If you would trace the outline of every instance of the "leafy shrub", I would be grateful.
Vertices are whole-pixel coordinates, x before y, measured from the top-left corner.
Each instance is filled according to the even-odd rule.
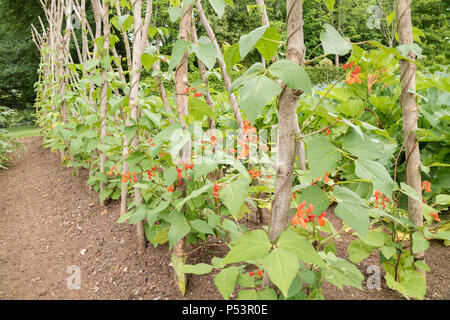
[[[15,112],[8,108],[4,107],[0,107],[0,169],[4,169],[8,168],[6,162],[10,160],[10,155],[16,153],[17,153],[17,149],[21,146],[21,143],[16,140],[17,139],[12,138],[9,132],[2,128],[1,127],[6,125],[7,119],[9,117]]]
[[[315,84],[330,83],[342,77],[345,73],[341,67],[337,67],[332,65],[330,66],[317,64],[313,66],[306,66],[305,68],[310,78],[312,83]]]
[[[7,128],[14,124],[27,123],[31,122],[34,125],[36,121],[36,117],[34,109],[14,110],[6,107],[0,106],[1,119],[0,122],[0,128]]]

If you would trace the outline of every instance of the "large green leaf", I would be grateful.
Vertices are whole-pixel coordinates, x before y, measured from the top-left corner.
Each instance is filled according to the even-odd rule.
[[[224,269],[214,277],[214,282],[218,289],[221,294],[225,300],[228,300],[233,292],[234,292],[235,284],[239,273],[239,269],[235,266],[231,266],[229,267]]]
[[[282,232],[278,240],[277,245],[278,248],[292,253],[299,259],[307,263],[315,264],[319,266],[323,266],[324,264],[323,260],[311,244],[307,239],[299,235],[295,232],[291,230],[287,230]]]
[[[255,45],[255,47],[261,54],[268,63],[269,63],[276,53],[281,43],[281,36],[277,28],[273,27],[268,27],[265,31],[262,37],[258,41]]]
[[[417,231],[412,234],[412,250],[414,254],[424,251],[425,251],[429,248],[430,244],[424,237],[421,232]]]
[[[100,202],[103,203],[106,199],[107,198],[110,196],[113,190],[114,189],[108,189],[104,188],[106,189],[102,189],[99,194]]]
[[[164,172],[163,177],[164,175],[164,180],[166,184],[167,185],[169,186],[173,184],[177,178],[177,170],[174,168],[167,168]]]
[[[138,126],[136,125],[130,125],[132,126],[127,126],[124,128],[124,132],[126,137],[128,141],[131,141],[133,139],[137,132]]]
[[[92,71],[100,62],[100,60],[98,59],[90,59],[86,61],[86,71]]]
[[[362,261],[370,256],[372,251],[375,247],[369,245],[365,243],[360,239],[359,238],[351,242],[347,249],[349,256],[350,261],[354,263],[358,264]]]
[[[241,59],[239,51],[239,44],[235,43],[226,50],[224,54],[224,59],[226,66],[227,73],[228,72],[230,72],[233,66],[240,61],[241,61]]]
[[[129,224],[135,224],[144,219],[146,219],[145,218],[147,214],[147,206],[144,204],[139,204],[135,209],[133,214],[130,218],[129,220]]]
[[[223,15],[224,14],[225,8],[226,3],[225,0],[209,0],[210,3],[214,10],[221,19]]]
[[[383,155],[383,149],[381,143],[376,143],[376,141],[365,134],[360,135],[352,129],[351,131],[344,136],[342,147],[356,156],[361,159],[374,160],[380,159]]]
[[[190,97],[189,100],[189,113],[193,115],[194,119],[194,120],[201,121],[203,120],[204,116],[213,117],[214,117],[214,113],[210,107],[202,98],[198,97]]]
[[[112,19],[111,18],[111,22],[114,26],[117,29],[122,32],[127,32],[133,24],[134,19],[132,18],[134,17],[129,14],[126,14],[122,16],[117,16]]]
[[[200,219],[196,219],[191,222],[191,227],[195,229],[196,231],[207,234],[211,234],[214,235],[214,233],[212,227],[205,221]]]
[[[182,266],[182,269],[183,273],[190,273],[198,275],[201,275],[206,274],[211,272],[213,268],[212,266],[204,263],[200,263],[195,265],[190,265],[186,264]]]
[[[172,249],[173,245],[174,245],[191,231],[191,228],[189,224],[183,219],[177,219],[170,225],[170,229],[168,235],[169,245],[169,249]]]
[[[260,291],[257,291],[253,289],[249,290],[240,290],[238,294],[237,300],[278,300],[278,296],[275,290],[266,287],[266,288]]]
[[[317,135],[308,143],[306,153],[310,168],[312,177],[323,177],[326,172],[330,171],[336,167],[339,160],[341,160],[341,154],[338,148],[335,147],[326,137]]]
[[[323,268],[323,277],[328,281],[336,286],[341,289],[345,286],[351,286],[362,290],[361,284],[364,279],[363,275],[356,267],[356,266],[341,258],[335,256],[332,252],[329,252],[325,255],[324,255],[328,262],[325,268]]]
[[[158,61],[159,57],[146,53],[144,53],[141,57],[141,62],[145,70],[148,72],[152,69],[153,64]]]
[[[206,192],[210,190],[208,189],[211,189],[212,185],[211,183],[207,183],[200,188],[192,192],[187,196],[183,198],[183,200],[178,203],[175,209],[178,210],[188,201],[192,199],[194,199],[201,195],[201,194]]]
[[[364,101],[359,99],[358,100],[354,99],[349,99],[339,104],[336,108],[336,110],[342,113],[346,116],[352,118],[356,118],[361,114],[364,109]]]
[[[173,46],[172,51],[172,52],[169,64],[169,70],[173,70],[181,61],[184,55],[189,48],[191,44],[190,42],[183,39],[178,39]]]
[[[324,24],[325,31],[321,31],[320,38],[324,52],[324,54],[337,54],[342,56],[348,54],[352,50],[352,46],[349,41],[348,41],[340,35],[332,25],[328,24]]]
[[[403,182],[401,182],[400,185],[400,191],[409,197],[418,201],[422,202],[422,198],[421,195],[418,194],[415,189],[414,189],[410,186],[407,184]]]
[[[182,13],[183,9],[180,7],[175,8],[175,7],[170,6],[169,5],[168,10],[169,17],[172,23],[179,19]]]
[[[271,281],[280,289],[284,296],[288,295],[287,293],[299,269],[298,257],[289,251],[284,250],[280,248],[274,250],[264,259],[263,264],[264,268],[267,272]]]
[[[252,260],[263,258],[267,256],[272,245],[268,237],[267,233],[262,230],[254,230],[244,235],[238,239],[236,243],[227,254],[223,260],[223,264],[229,264],[243,261]]]
[[[237,89],[248,82],[249,80],[253,79],[259,75],[260,74],[261,74],[264,69],[264,67],[262,63],[258,62],[253,64],[250,68],[248,68],[246,72],[232,83],[230,90],[233,91]]]
[[[324,2],[329,12],[333,12],[334,10],[335,0],[324,0]]]
[[[414,44],[404,44],[400,45],[396,48],[399,53],[404,56],[408,56],[409,52],[411,51],[420,59],[422,55],[422,48],[416,43],[412,43]]]
[[[159,217],[159,213],[166,209],[169,206],[170,202],[168,201],[161,201],[158,206],[152,209],[148,210],[147,215],[147,223],[149,226],[150,227],[157,221]]]
[[[378,248],[384,245],[385,239],[385,234],[383,231],[377,230],[371,230],[373,231],[369,231],[367,237],[365,238],[361,238],[361,239],[365,244]]]
[[[450,204],[450,195],[442,194],[440,194],[436,196],[436,201],[435,199],[436,204],[438,204],[446,206]]]
[[[335,213],[345,222],[363,237],[366,238],[368,233],[369,225],[369,208],[360,197],[359,195],[352,191],[344,187],[336,186],[334,189],[334,195],[338,203],[335,209]]]
[[[173,23],[179,19],[184,12],[186,12],[185,9],[192,4],[195,0],[183,0],[182,4],[180,1],[176,0],[175,2],[171,4],[168,8],[169,17],[172,23]],[[181,3],[182,5],[180,8]]]
[[[373,184],[375,190],[379,190],[386,196],[390,199],[392,199],[392,193],[394,185],[394,182],[389,174],[383,165],[378,162],[370,160],[364,159],[357,159],[355,162],[355,173],[359,178],[364,179],[371,180]]]
[[[160,123],[161,119],[161,115],[160,113],[156,113],[152,112],[148,109],[143,109],[142,111],[147,118],[150,119],[157,127]]]
[[[244,59],[264,34],[267,28],[267,26],[262,26],[252,31],[248,34],[241,37],[239,41],[239,48],[241,59]]]
[[[242,175],[247,178],[250,179],[249,173],[248,172],[244,166],[237,160],[231,157],[220,157],[222,158],[216,157],[220,160],[219,161],[218,163],[225,164],[232,166],[235,169]]]
[[[84,144],[81,138],[76,138],[71,141],[71,147],[70,149],[72,154],[77,154],[81,152],[84,145]]]
[[[396,255],[396,249],[394,247],[388,246],[383,246],[380,251],[385,258],[388,259],[389,259],[394,256],[395,253]]]
[[[198,179],[200,177],[205,176],[216,169],[218,165],[216,161],[207,157],[203,157],[198,161],[196,161],[196,164],[194,168],[194,179]]]
[[[386,283],[388,287],[395,290],[399,292],[403,295],[408,299],[412,297],[419,299],[423,299],[426,293],[426,280],[424,276],[420,272],[413,270],[405,270],[400,276],[399,282],[395,281],[394,277],[390,274],[386,273],[385,277]]]
[[[245,113],[248,119],[253,123],[260,114],[263,109],[273,98],[281,93],[281,87],[274,81],[265,76],[258,76],[251,79],[239,90],[240,95],[240,99],[239,104]]]
[[[306,188],[299,193],[298,198],[301,201],[305,200],[310,203],[314,206],[314,214],[318,215],[327,210],[330,202],[330,200],[326,194],[319,186],[311,185]]]
[[[229,210],[233,217],[237,218],[239,211],[243,204],[247,196],[247,193],[250,181],[246,178],[242,177],[231,183],[220,191],[219,196],[220,199],[223,203]]]
[[[279,78],[289,87],[295,90],[302,90],[306,94],[312,94],[311,81],[306,71],[301,67],[297,64],[292,61],[288,60],[281,60],[271,65],[268,69],[271,74]]]
[[[205,37],[201,37],[199,40],[198,44],[193,44],[192,46],[192,50],[208,69],[212,69],[216,63],[217,55],[216,49],[214,43],[212,43],[209,39]]]

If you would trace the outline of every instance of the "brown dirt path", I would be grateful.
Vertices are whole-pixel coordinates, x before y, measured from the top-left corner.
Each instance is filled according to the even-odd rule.
[[[39,137],[23,139],[27,151],[21,152],[20,158],[13,161],[14,166],[7,170],[0,170],[0,299],[198,299],[207,300],[222,299],[213,282],[213,275],[201,276],[191,276],[185,297],[181,297],[175,287],[167,245],[155,248],[150,245],[142,256],[138,256],[134,243],[135,235],[133,226],[115,223],[119,215],[119,203],[112,203],[107,208],[107,213],[103,214],[98,202],[98,194],[87,189],[85,172],[74,176],[74,170],[61,166],[58,156],[43,148]],[[426,299],[450,299],[450,277],[449,272],[450,250],[440,242],[433,242],[426,254],[426,260],[432,271],[427,274],[428,289]],[[323,292],[326,299],[352,299],[361,300],[384,299],[403,299],[400,295],[386,287],[383,278],[381,290],[369,290],[363,282],[363,291],[347,287],[342,291],[328,283],[324,285]],[[226,253],[225,247],[216,244],[195,249],[191,247],[186,250],[194,253],[189,256],[188,263],[209,263],[213,255],[222,256]],[[67,289],[67,279],[70,275],[66,269],[73,264],[81,269],[81,290]],[[346,234],[335,244],[340,257],[348,258],[346,248],[353,238]],[[375,254],[357,266],[367,279],[367,266],[377,263],[379,255]],[[337,217],[329,216],[330,220],[338,229],[341,223]],[[248,227],[252,229],[259,226],[247,220]]]
[[[134,226],[116,223],[119,213],[117,202],[108,207],[108,212],[102,216],[97,193],[88,191],[85,173],[74,177],[71,170],[61,166],[58,156],[43,148],[39,137],[23,139],[27,152],[21,152],[20,158],[14,161],[14,166],[7,170],[0,170],[0,299],[181,299],[173,283],[173,278],[167,246],[160,246],[154,249],[150,244],[143,256],[138,256],[134,244]],[[197,290],[188,290],[185,299],[219,299],[220,295],[215,288],[211,278],[192,277],[190,285]],[[81,290],[67,289],[67,279],[70,275],[66,269],[73,264],[81,269]]]

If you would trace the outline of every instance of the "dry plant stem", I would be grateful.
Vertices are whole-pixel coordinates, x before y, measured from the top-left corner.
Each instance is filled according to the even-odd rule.
[[[176,69],[175,78],[176,102],[179,121],[183,129],[187,127],[184,118],[188,113],[188,95],[182,94],[185,88],[189,87],[188,76],[188,53],[186,52],[178,65]],[[187,41],[191,40],[192,7],[193,6],[188,6],[183,13],[180,20],[178,39],[182,39]],[[183,247],[184,245],[184,239],[180,239],[174,246],[173,253],[178,259],[183,259],[185,255]],[[181,159],[183,162],[191,160],[191,142],[189,141],[182,149]],[[175,274],[174,275],[176,283],[181,293],[185,290],[180,287],[180,281]],[[186,191],[184,183],[178,188],[184,195]],[[186,285],[186,277],[181,280]]]
[[[420,157],[418,143],[415,131],[417,128],[417,119],[418,109],[415,92],[415,64],[403,59],[400,63],[401,72],[402,92],[400,99],[402,109],[403,125],[403,133],[405,137],[405,153],[409,156],[406,168],[407,184],[415,190],[419,194],[421,194]],[[411,14],[410,8],[408,0],[398,0],[396,11],[398,35],[400,44],[413,44],[413,36]],[[409,216],[413,222],[418,227],[423,226],[422,202],[409,197],[408,200],[408,206]],[[414,255],[415,259],[424,259],[424,252],[420,252]],[[415,54],[410,50],[408,57],[415,61]]]
[[[276,240],[287,225],[290,212],[290,207],[292,190],[293,174],[292,167],[296,157],[296,133],[298,129],[297,104],[302,91],[293,90],[286,86],[280,96],[278,108],[278,131],[277,158],[275,188],[275,195],[272,210],[269,228],[269,234],[271,241]],[[303,34],[303,20],[302,1],[294,0],[286,0],[286,7],[288,11],[286,26],[287,24],[288,39],[287,44],[286,59],[293,61],[295,63],[300,64],[304,59],[305,48]],[[263,285],[267,285],[271,282],[265,273],[263,280]]]
[[[200,0],[196,0],[196,7],[201,21],[211,41],[215,45],[219,63],[223,78],[224,78],[225,86],[229,96],[229,100],[232,107],[235,118],[240,129],[243,129],[243,123],[236,97],[230,90],[231,86],[231,80],[226,70],[226,66],[222,52],[218,44],[217,40],[213,31],[207,19],[201,4]]]

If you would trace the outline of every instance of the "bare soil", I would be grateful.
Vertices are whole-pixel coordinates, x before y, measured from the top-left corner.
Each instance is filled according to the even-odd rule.
[[[107,205],[106,212],[100,207],[97,193],[88,190],[86,173],[63,167],[57,155],[42,147],[40,137],[23,139],[26,149],[13,161],[10,170],[0,170],[0,299],[104,299],[205,300],[222,299],[213,282],[214,274],[190,277],[186,293],[183,298],[176,288],[167,245],[155,247],[149,244],[144,254],[138,255],[135,245],[135,226],[115,223],[119,216],[119,205],[116,201]],[[426,261],[432,271],[427,274],[428,289],[426,299],[450,299],[450,276],[448,270],[450,251],[440,242],[433,242],[426,254]],[[351,288],[339,289],[327,283],[323,286],[325,299],[352,299],[361,300],[384,299],[403,299],[401,295],[389,289],[382,280],[382,290],[369,290],[363,283],[363,291]],[[228,248],[216,239],[210,239],[205,246],[186,248],[189,263],[193,264],[202,262],[209,263],[213,256],[224,256]],[[78,266],[81,271],[81,289],[68,289],[67,280],[71,275],[68,271],[69,266]],[[340,256],[347,258],[346,248],[352,240],[351,235],[344,235],[336,247]],[[366,270],[369,265],[378,263],[378,254],[374,255],[357,266],[368,277]],[[329,217],[336,228],[341,223],[337,217]]]

